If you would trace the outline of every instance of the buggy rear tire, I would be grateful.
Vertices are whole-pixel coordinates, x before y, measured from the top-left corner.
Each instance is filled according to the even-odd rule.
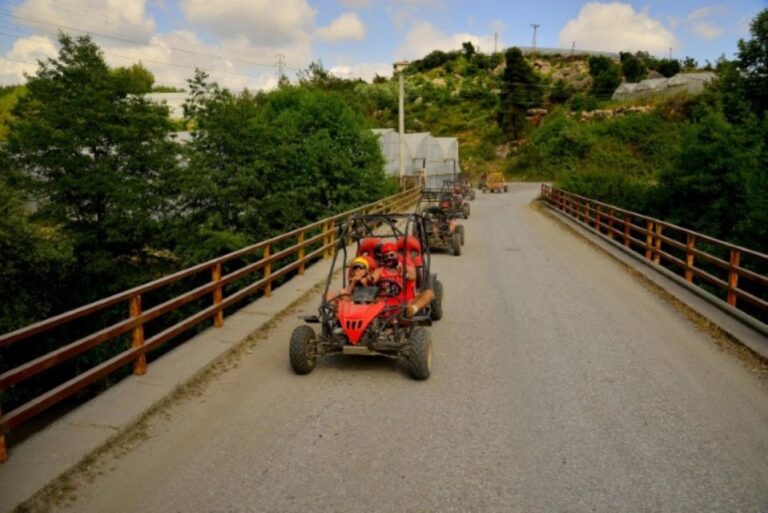
[[[443,316],[443,308],[442,304],[444,292],[443,285],[439,280],[435,279],[432,285],[432,289],[434,294],[434,298],[430,304],[430,316],[431,320],[436,321],[440,320]]]
[[[453,236],[452,237],[452,247],[453,255],[456,256],[460,256],[461,254],[461,236],[458,232],[454,232]]]
[[[297,374],[302,375],[310,373],[315,368],[316,360],[315,348],[316,344],[316,338],[313,328],[303,325],[295,328],[290,338],[289,356],[292,369]]]
[[[476,197],[476,194],[474,190],[471,190],[470,193],[469,197],[470,201],[474,201]]]
[[[468,219],[468,218],[470,214],[470,208],[468,204],[465,204],[462,209],[462,213],[463,219]]]
[[[465,243],[465,229],[463,225],[458,225],[456,227],[456,231],[460,234],[461,242],[462,247]]]
[[[503,190],[505,193],[508,192],[508,187],[509,186],[505,185]]]
[[[409,373],[414,380],[425,380],[430,377],[432,364],[432,346],[430,334],[428,330],[422,327],[416,326],[411,333],[407,358],[409,369]]]

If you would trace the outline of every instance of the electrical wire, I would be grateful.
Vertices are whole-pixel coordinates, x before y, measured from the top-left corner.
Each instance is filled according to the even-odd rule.
[[[62,30],[67,30],[87,34],[92,36],[101,37],[118,41],[131,43],[144,46],[158,46],[146,42],[124,37],[106,34],[70,26],[51,23],[38,19],[16,15],[7,11],[0,10],[0,15],[13,19],[53,27]],[[229,57],[177,47],[164,45],[162,48],[184,53],[227,61],[240,62],[254,66],[275,69],[275,64],[269,64],[233,57]],[[293,71],[300,71],[300,69],[285,65],[282,69]]]

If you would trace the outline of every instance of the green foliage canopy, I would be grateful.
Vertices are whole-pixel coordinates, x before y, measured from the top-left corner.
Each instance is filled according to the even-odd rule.
[[[526,113],[529,108],[540,106],[543,95],[540,78],[526,61],[519,48],[513,47],[505,53],[506,65],[502,79],[502,87],[500,95],[500,111],[498,119],[499,125],[502,130],[514,138],[519,138],[526,123]]]

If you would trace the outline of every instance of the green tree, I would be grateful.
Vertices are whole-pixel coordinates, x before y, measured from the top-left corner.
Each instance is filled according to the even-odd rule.
[[[0,333],[5,333],[29,324],[61,311],[66,304],[64,298],[68,298],[67,289],[71,275],[74,258],[70,241],[55,227],[36,224],[29,219],[29,213],[23,197],[12,189],[6,182],[5,178],[0,177],[0,292]]]
[[[758,114],[763,115],[768,108],[768,9],[764,9],[751,21],[750,30],[752,37],[748,40],[738,40],[738,66],[744,77],[746,97],[753,106]]]
[[[656,64],[655,70],[665,77],[668,78],[673,76],[680,72],[682,68],[680,61],[676,59],[667,58],[663,58],[658,60]]]
[[[549,102],[561,104],[567,102],[573,95],[574,91],[572,87],[563,79],[558,79],[552,88],[549,95]]]
[[[464,53],[464,55],[467,60],[471,60],[474,55],[476,54],[476,50],[474,46],[470,41],[467,41],[462,43],[462,49]]]
[[[140,95],[152,92],[154,81],[154,75],[139,62],[128,67],[119,67],[111,70],[118,93],[121,95],[133,94],[131,95]]]
[[[182,227],[195,226],[197,231],[182,230],[180,237],[192,237],[183,246],[189,248],[187,258],[198,259],[279,233],[306,223],[375,199],[392,192],[392,183],[384,176],[382,156],[375,136],[367,129],[361,116],[352,110],[341,95],[319,89],[289,86],[267,94],[234,94],[210,82],[205,74],[199,72],[189,85],[191,97],[185,108],[186,116],[195,120],[198,128],[189,147],[188,166],[181,178],[182,197],[185,220]]]
[[[687,56],[683,61],[682,66],[684,71],[694,71],[699,68],[698,67],[698,61],[694,58]]]
[[[610,99],[613,93],[621,82],[621,67],[612,59],[605,56],[590,56],[588,60],[589,72],[593,81],[590,93],[597,98],[602,99]]]
[[[167,107],[151,103],[141,94],[127,94],[135,86],[123,83],[123,73],[111,73],[99,49],[88,36],[75,39],[63,34],[58,38],[61,47],[58,57],[41,63],[36,74],[28,77],[27,94],[20,98],[13,111],[14,119],[10,125],[7,147],[12,166],[25,178],[24,184],[37,200],[39,207],[37,218],[60,227],[72,241],[83,278],[72,292],[82,302],[131,285],[148,274],[143,265],[146,248],[156,241],[167,208],[166,174],[176,166],[177,146],[167,137],[171,128]]]
[[[730,124],[721,111],[714,108],[706,108],[697,114],[697,118],[687,124],[678,159],[661,174],[656,192],[660,205],[660,213],[668,220],[719,238],[732,239],[737,226],[742,222],[747,195],[746,184],[752,174],[759,168],[760,156],[760,140],[755,125],[741,126]]]
[[[628,52],[620,52],[620,59],[623,75],[627,82],[634,83],[641,81],[647,77],[647,69],[641,59],[634,55]]]
[[[500,127],[505,133],[515,138],[519,138],[525,126],[527,109],[541,105],[543,95],[540,78],[526,61],[520,49],[513,47],[505,53],[506,65],[502,79],[502,86],[500,96],[500,111],[497,119]]]

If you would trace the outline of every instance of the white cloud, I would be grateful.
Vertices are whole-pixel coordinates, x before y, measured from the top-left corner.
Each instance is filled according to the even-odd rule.
[[[495,32],[501,33],[505,31],[507,27],[505,23],[500,19],[491,19],[488,24],[489,28]]]
[[[305,0],[283,0],[276,2],[269,0],[231,0],[227,2],[213,2],[209,0],[181,0],[179,5],[188,20],[197,26],[207,29],[220,36],[244,35],[255,44],[277,47],[294,44],[308,39],[310,34],[316,12]]]
[[[415,59],[423,57],[434,50],[440,50],[447,51],[461,49],[463,42],[470,41],[477,48],[484,52],[491,52],[494,46],[494,35],[483,36],[466,33],[445,34],[428,22],[420,22],[411,29],[406,36],[404,42],[396,49],[397,58]],[[499,40],[499,46],[503,47],[503,43]]]
[[[343,64],[332,67],[329,72],[339,77],[348,79],[355,78],[361,78],[370,82],[375,75],[387,77],[392,75],[392,63],[362,63],[354,65],[347,65]]]
[[[723,34],[723,30],[712,23],[708,21],[700,21],[692,23],[692,30],[700,37],[707,40],[715,39],[719,37]]]
[[[146,0],[69,0],[65,3],[54,0],[26,0],[13,9],[14,21],[27,26],[40,29],[46,32],[62,29],[76,29],[121,38],[144,41],[148,40],[155,29],[155,22],[147,13],[145,8]]]
[[[315,33],[317,38],[322,41],[333,42],[344,40],[361,40],[365,38],[366,34],[366,28],[356,13],[344,13],[336,19],[332,21],[330,25],[326,27],[318,28]]]
[[[577,48],[588,50],[613,51],[613,52],[642,50],[657,54],[667,52],[669,48],[679,46],[673,33],[666,29],[662,23],[651,17],[646,11],[636,12],[631,5],[616,2],[612,3],[591,2],[584,5],[576,18],[567,22],[559,34],[560,46],[565,48],[575,41]]]
[[[52,38],[36,36],[17,39],[3,57],[4,59],[0,68],[0,85],[20,84],[25,82],[24,73],[32,75],[38,70],[37,60],[44,60],[49,57],[53,57],[57,55],[58,51],[57,45]]]
[[[713,7],[702,7],[694,10],[686,17],[686,22],[690,24],[691,30],[699,37],[706,40],[716,39],[724,33],[723,29],[717,26],[714,22],[706,18],[715,18],[727,14],[727,9],[721,6],[715,6]]]
[[[353,8],[357,9],[366,8],[370,6],[370,0],[341,0],[341,4],[349,8]]]

